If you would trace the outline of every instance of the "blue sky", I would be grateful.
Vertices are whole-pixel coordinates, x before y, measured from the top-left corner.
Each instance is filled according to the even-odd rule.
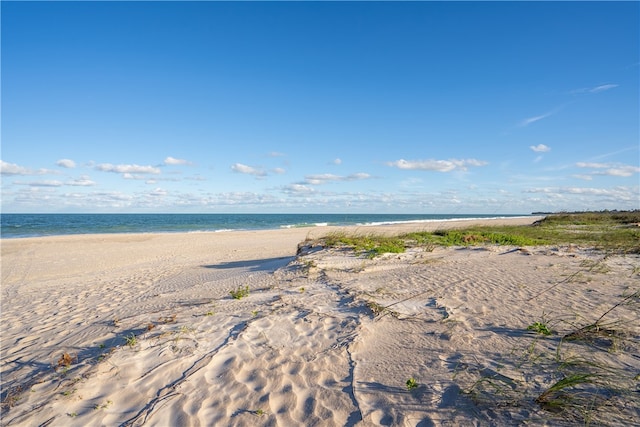
[[[2,211],[7,212],[253,212],[528,213],[534,211],[640,209],[639,110],[639,2],[351,2],[248,3],[244,2],[2,2]]]

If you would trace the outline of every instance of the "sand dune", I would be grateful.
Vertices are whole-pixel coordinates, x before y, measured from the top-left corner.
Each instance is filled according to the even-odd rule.
[[[623,388],[636,389],[640,365],[638,300],[631,297],[607,314],[609,333],[561,344],[561,337],[593,322],[618,303],[640,289],[639,256],[609,256],[574,247],[509,247],[416,249],[370,259],[342,250],[310,247],[296,257],[296,245],[307,237],[317,237],[330,229],[293,229],[255,232],[82,236],[7,240],[2,242],[2,425],[86,426],[91,425],[199,426],[488,425],[572,425],[584,415],[596,422],[614,425],[639,425],[638,396]],[[567,372],[560,363],[570,360],[578,367],[589,361],[613,371],[622,390],[617,394],[605,388],[606,375],[593,379],[579,395],[592,399],[592,414],[580,414],[568,403],[560,415],[550,410],[551,393],[535,401]],[[547,337],[526,329],[536,321],[549,325],[555,333]],[[249,295],[234,300],[229,293],[249,286]],[[377,232],[407,231],[411,226],[376,228]],[[412,389],[406,386],[410,377],[416,381]],[[451,222],[430,227],[460,226]]]

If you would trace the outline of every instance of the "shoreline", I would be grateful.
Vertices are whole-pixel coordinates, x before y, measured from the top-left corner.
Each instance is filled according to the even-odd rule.
[[[317,230],[322,231],[329,230],[329,232],[340,231],[350,232],[361,229],[371,229],[379,232],[402,233],[406,230],[415,231],[430,231],[451,228],[460,228],[477,225],[529,225],[546,217],[544,216],[522,215],[524,216],[506,216],[440,219],[432,219],[390,222],[380,222],[360,224],[338,225],[302,225],[280,226],[276,228],[232,229],[208,230],[176,231],[121,232],[95,233],[73,233],[9,237],[0,237],[0,242],[21,241],[19,240],[76,237],[104,237],[113,236],[117,237],[130,236],[166,235],[171,236],[209,234],[245,233],[264,232],[274,232],[291,230],[310,231]]]
[[[477,216],[445,218],[377,221],[358,223],[347,223],[343,224],[338,221],[334,223],[324,222],[294,223],[260,227],[248,228],[195,229],[189,230],[161,230],[163,229],[144,231],[85,232],[66,232],[46,234],[31,234],[0,237],[0,240],[32,238],[39,237],[45,237],[112,234],[117,235],[142,234],[166,234],[199,233],[237,232],[252,231],[263,231],[302,228],[345,227],[369,227],[403,225],[456,222],[471,221],[481,221],[506,220],[514,219],[514,220],[538,217],[534,215],[496,215],[494,216]],[[85,214],[62,214],[65,215],[78,215],[82,216]],[[44,215],[60,215],[58,214],[41,214]],[[166,214],[156,214],[163,217]],[[334,216],[342,216],[339,213]],[[359,216],[359,214],[355,214],[352,216]]]

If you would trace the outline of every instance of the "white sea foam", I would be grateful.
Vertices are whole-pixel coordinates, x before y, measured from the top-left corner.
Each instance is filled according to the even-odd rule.
[[[323,222],[321,223],[305,223],[289,224],[281,225],[278,227],[282,228],[287,229],[295,228],[314,227],[324,227],[329,225],[329,223],[327,222]]]
[[[529,216],[497,216],[495,217],[467,217],[457,218],[435,219],[418,219],[414,220],[394,221],[369,222],[365,223],[358,223],[357,226],[377,226],[394,225],[405,224],[424,223],[443,222],[462,221],[485,220],[509,219],[514,218],[525,218]]]

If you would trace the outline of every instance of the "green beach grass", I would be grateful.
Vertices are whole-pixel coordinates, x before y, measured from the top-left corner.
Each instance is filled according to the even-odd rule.
[[[394,236],[389,236],[374,234],[349,234],[341,232],[332,233],[316,240],[326,247],[345,247],[366,255],[371,258],[384,253],[401,253],[411,247],[500,245],[525,246],[572,244],[615,253],[640,253],[640,211],[629,211],[615,212],[596,212],[552,214],[531,225],[521,226],[481,226],[451,230],[439,230],[432,232],[415,232]]]

